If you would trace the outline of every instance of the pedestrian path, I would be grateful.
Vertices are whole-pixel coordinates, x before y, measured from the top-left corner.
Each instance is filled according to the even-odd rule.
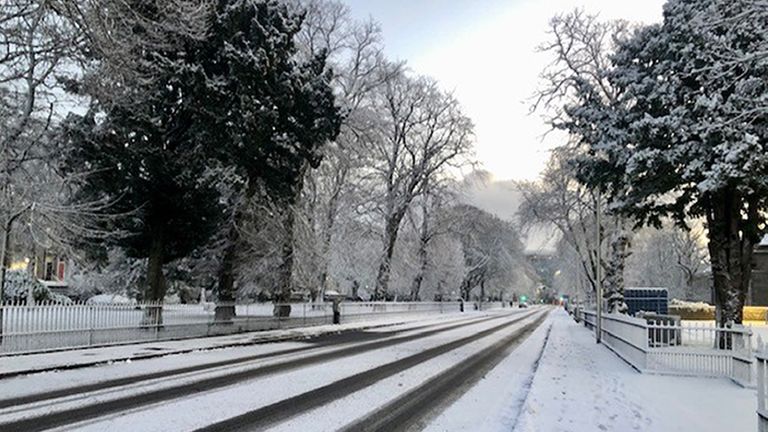
[[[756,428],[756,395],[754,389],[745,389],[725,379],[695,378],[642,374],[633,369],[606,347],[595,343],[594,333],[576,322],[561,309],[552,313],[552,329],[515,429],[518,432],[548,432],[661,431],[665,432],[750,431]]]

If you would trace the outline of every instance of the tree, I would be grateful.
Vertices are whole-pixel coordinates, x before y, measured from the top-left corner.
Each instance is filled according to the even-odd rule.
[[[668,288],[670,297],[693,301],[699,301],[710,298],[711,292],[696,292],[696,278],[702,276],[705,269],[709,266],[705,232],[699,221],[689,221],[690,231],[673,225],[670,221],[666,221],[661,228],[644,228],[637,233],[633,246],[633,253],[627,263],[627,279],[635,286],[656,286]]]
[[[189,253],[209,240],[221,213],[213,173],[205,166],[208,160],[203,132],[208,128],[193,97],[208,85],[196,56],[203,38],[193,37],[182,27],[174,27],[177,11],[170,11],[155,4],[134,4],[128,11],[120,9],[113,12],[130,13],[131,19],[117,21],[126,27],[118,27],[117,32],[130,40],[140,40],[150,34],[164,33],[162,48],[148,53],[139,42],[126,45],[132,49],[122,54],[130,57],[141,80],[127,81],[119,65],[113,63],[126,60],[108,55],[97,58],[96,68],[90,76],[98,77],[99,88],[111,88],[113,92],[94,91],[92,107],[86,115],[71,114],[64,126],[62,163],[65,171],[75,172],[85,165],[91,172],[83,177],[74,196],[76,202],[102,201],[111,203],[110,212],[116,216],[104,222],[104,229],[119,233],[104,244],[122,247],[130,257],[147,258],[147,285],[142,297],[147,301],[163,301],[167,288],[162,266]],[[147,314],[151,323],[163,322],[158,308]],[[191,34],[204,35],[205,29],[199,29]],[[98,33],[98,38],[109,38]]]
[[[502,220],[473,206],[465,205],[457,205],[451,211],[453,219],[451,234],[461,242],[465,265],[465,274],[460,284],[461,299],[470,300],[471,293],[475,288],[480,287],[479,299],[487,300],[486,289],[494,288],[498,293],[528,292],[531,287],[523,285],[536,279],[535,272],[525,258],[523,244],[511,223]]]
[[[595,132],[580,142],[588,148],[580,162],[580,178],[589,185],[607,184],[613,208],[643,223],[659,226],[664,218],[670,218],[685,228],[688,218],[705,218],[708,235],[711,264],[716,296],[718,324],[739,323],[751,274],[752,250],[764,233],[768,203],[768,158],[764,149],[768,136],[768,112],[765,101],[768,96],[767,67],[763,54],[768,46],[764,2],[711,0],[701,1],[670,0],[665,7],[664,23],[643,28],[621,43],[612,59],[609,77],[613,86],[622,90],[619,104],[605,105],[595,99],[594,87],[582,86],[577,102],[566,108],[574,119],[571,127]]]
[[[310,0],[299,3],[298,7],[305,11],[306,17],[297,38],[300,51],[308,58],[325,52],[333,72],[332,86],[344,116],[339,135],[323,149],[323,160],[318,168],[308,172],[302,198],[302,210],[299,214],[302,240],[298,252],[299,273],[297,277],[308,289],[312,298],[322,298],[322,293],[333,281],[329,280],[331,249],[335,239],[343,229],[338,225],[347,223],[341,217],[356,217],[342,211],[343,206],[358,206],[356,189],[361,175],[364,175],[366,154],[365,137],[369,130],[374,112],[369,108],[374,94],[390,77],[382,72],[388,64],[384,57],[381,30],[373,20],[359,21],[352,19],[349,7],[337,1]],[[395,73],[399,67],[389,68],[390,73]]]
[[[200,103],[208,108],[211,123],[217,125],[205,137],[219,154],[219,158],[225,166],[234,167],[245,185],[239,203],[231,207],[229,232],[221,263],[217,296],[220,302],[234,301],[234,280],[238,248],[242,245],[239,230],[248,220],[241,208],[256,198],[267,198],[280,208],[286,235],[283,239],[281,264],[278,269],[280,284],[273,298],[278,302],[286,301],[291,294],[292,286],[295,211],[306,173],[320,164],[324,144],[338,135],[341,117],[330,86],[330,73],[326,67],[326,54],[321,53],[303,62],[296,61],[298,50],[294,40],[302,25],[303,15],[290,12],[288,7],[276,1],[231,1],[220,2],[207,42],[204,69],[211,83]],[[217,317],[225,319],[235,313],[232,306],[217,307]],[[276,308],[275,314],[288,314],[289,310]]]
[[[0,10],[0,74],[0,299],[6,269],[9,264],[12,232],[23,217],[26,226],[35,226],[33,213],[38,215],[57,206],[60,197],[51,192],[60,187],[62,182],[55,178],[50,165],[52,147],[49,137],[58,120],[58,111],[63,104],[60,79],[65,81],[71,74],[72,60],[82,38],[70,22],[55,9],[53,2],[34,0],[18,0],[3,6]]]
[[[523,199],[517,214],[523,230],[554,227],[562,237],[562,241],[566,243],[578,260],[579,266],[590,288],[591,293],[597,293],[597,284],[598,248],[603,248],[602,244],[598,245],[596,235],[597,228],[596,207],[597,194],[595,190],[590,189],[579,183],[575,176],[575,172],[568,162],[569,154],[564,148],[553,151],[552,156],[539,181],[519,184]],[[599,228],[602,238],[611,231],[610,218],[605,215]],[[606,262],[602,261],[603,270],[606,266]]]
[[[597,17],[577,9],[572,12],[554,17],[550,23],[551,40],[540,47],[540,51],[551,54],[554,58],[541,74],[542,83],[534,96],[533,110],[542,110],[547,122],[555,129],[565,130],[570,134],[569,142],[553,153],[552,165],[544,175],[543,186],[526,185],[524,213],[534,217],[533,221],[554,223],[581,259],[583,268],[594,290],[597,286],[598,252],[603,250],[603,244],[594,244],[597,209],[604,187],[602,183],[579,184],[572,160],[579,158],[597,138],[592,124],[606,122],[611,119],[598,117],[601,111],[584,112],[572,109],[585,88],[590,89],[589,102],[599,106],[615,106],[619,104],[623,89],[610,81],[608,74],[611,65],[610,56],[615,46],[628,32],[628,23],[621,21],[600,21]],[[609,257],[600,264],[606,277],[599,281],[608,283],[604,294],[611,310],[623,310],[623,269],[632,235],[625,217],[609,210],[608,215],[601,215],[605,221],[599,228],[601,238],[610,237]],[[593,122],[585,125],[578,121],[579,115],[593,115]]]
[[[426,184],[432,179],[439,179],[448,169],[466,164],[470,155],[472,142],[472,125],[470,120],[462,114],[457,100],[452,95],[441,92],[433,80],[425,78],[413,78],[403,73],[395,73],[386,83],[375,99],[372,107],[381,117],[367,138],[369,157],[369,169],[364,181],[372,190],[370,205],[383,222],[382,238],[383,249],[377,274],[374,295],[375,299],[387,299],[392,259],[401,223],[414,199],[423,193]]]

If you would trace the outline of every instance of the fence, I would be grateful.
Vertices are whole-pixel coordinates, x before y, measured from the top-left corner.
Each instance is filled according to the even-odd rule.
[[[758,425],[758,432],[768,432],[768,350],[758,336],[757,350],[755,354],[756,364],[757,403]]]
[[[602,335],[603,343],[639,371],[648,373],[716,377],[727,377],[744,386],[752,385],[753,369],[751,338],[751,329],[740,326],[729,328],[719,328],[711,326],[683,326],[677,321],[669,323],[615,314],[603,314]],[[580,311],[580,317],[588,328],[594,328],[596,321],[595,311]]]
[[[331,303],[298,303],[276,306],[291,306],[291,315],[286,317],[273,317],[274,303],[235,304],[236,317],[231,320],[215,321],[215,305],[210,303],[177,305],[154,303],[124,304],[62,304],[44,303],[35,305],[15,304],[0,305],[0,319],[2,323],[0,338],[0,354],[38,352],[58,349],[176,339],[231,334],[245,332],[328,324],[333,323],[333,309]],[[357,302],[353,303],[340,303],[341,323],[365,320],[374,317],[406,317],[418,314],[435,314],[459,311],[459,302]]]

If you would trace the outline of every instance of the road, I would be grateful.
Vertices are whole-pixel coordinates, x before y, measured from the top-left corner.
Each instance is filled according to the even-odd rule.
[[[550,309],[538,308],[473,313],[379,329],[322,336],[300,342],[286,342],[199,352],[134,362],[19,377],[0,381],[0,431],[78,430],[85,431],[176,431],[331,430],[365,431],[421,430],[451,407],[541,326]]]

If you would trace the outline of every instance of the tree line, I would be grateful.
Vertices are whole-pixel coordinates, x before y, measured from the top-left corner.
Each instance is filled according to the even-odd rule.
[[[25,247],[57,248],[78,259],[82,271],[72,276],[73,283],[89,288],[113,282],[142,300],[162,301],[171,291],[189,300],[185,287],[210,288],[217,302],[217,318],[226,319],[234,315],[233,301],[248,295],[284,304],[299,292],[317,300],[331,287],[377,300],[396,298],[423,299],[426,284],[431,298],[452,298],[492,282],[499,294],[532,284],[531,272],[489,271],[464,283],[466,273],[501,263],[526,267],[516,230],[506,227],[504,254],[479,261],[456,229],[466,212],[456,208],[461,176],[473,169],[473,126],[456,99],[434,81],[384,57],[382,34],[376,22],[353,20],[346,5],[334,1],[220,0],[119,1],[15,0],[0,15],[5,55],[0,60],[0,118],[4,121],[0,154],[2,248],[3,275],[12,255],[21,256]],[[276,315],[290,314],[290,309],[275,308]]]

